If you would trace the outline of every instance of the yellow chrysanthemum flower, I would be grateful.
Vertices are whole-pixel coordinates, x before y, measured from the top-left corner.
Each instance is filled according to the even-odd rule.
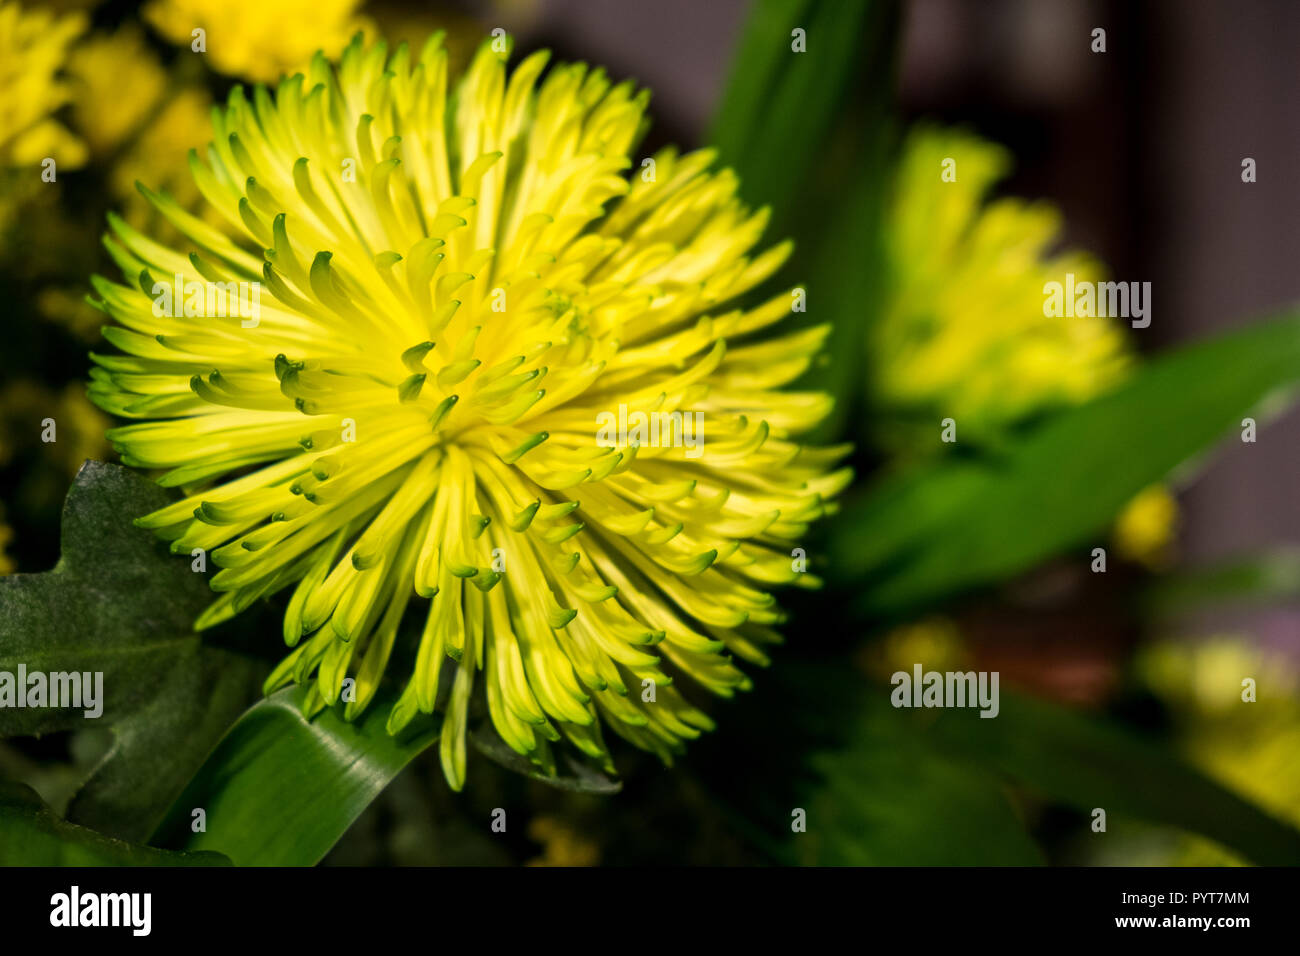
[[[317,49],[333,56],[343,49],[354,32],[367,26],[367,22],[356,14],[361,0],[277,0],[271,4],[262,0],[153,0],[144,9],[143,16],[165,39],[193,50],[195,29],[203,30],[204,50],[216,71],[261,82],[271,82],[288,73],[306,68]]]
[[[1009,198],[985,202],[989,189],[1010,170],[1010,155],[1001,147],[963,132],[920,125],[911,132],[903,148],[886,229],[889,290],[883,315],[869,327],[870,401],[879,413],[872,418],[882,443],[895,452],[936,448],[940,420],[954,418],[961,442],[994,443],[1012,426],[1036,414],[1085,401],[1120,381],[1129,362],[1123,335],[1111,319],[1045,317],[1043,286],[1073,271],[1078,281],[1103,279],[1099,264],[1080,252],[1047,255],[1059,233],[1062,219],[1052,206]],[[945,169],[955,174],[955,181],[943,181]]]
[[[448,89],[445,51],[436,35],[419,54],[353,41],[334,70],[323,56],[274,91],[232,92],[204,161],[192,161],[198,187],[243,239],[234,241],[151,191],[153,203],[195,246],[189,256],[157,244],[114,217],[108,246],[131,285],[94,280],[104,307],[122,324],[104,332],[126,355],[96,356],[91,395],[107,411],[144,421],[110,433],[126,464],[158,470],[187,497],[142,520],[183,553],[210,549],[220,598],[198,622],[206,628],[263,596],[295,584],[283,627],[292,652],[266,686],[314,680],[315,695],[355,716],[373,700],[414,594],[430,601],[408,681],[388,720],[394,733],[420,712],[444,711],[442,762],[453,787],[464,781],[467,700],[481,682],[491,722],[505,741],[546,769],[561,738],[609,768],[600,722],[664,759],[711,722],[672,685],[679,674],[722,696],[749,685],[731,656],[761,664],[783,618],[766,586],[817,583],[790,553],[850,477],[833,466],[846,450],[806,448],[795,441],[827,412],[824,395],[778,391],[808,368],[828,329],[754,341],[790,311],[788,294],[750,311],[729,304],[780,268],[788,243],[750,257],[768,217],[743,207],[732,172],[709,172],[713,154],[664,150],[626,179],[648,95],[580,64],[556,66],[539,85],[547,54],[530,55],[508,77],[502,57],[485,44],[458,85]],[[170,286],[263,283],[258,315],[202,316],[204,295],[185,296],[191,317],[158,307]],[[602,442],[609,415],[703,422],[703,447],[633,432]]]
[[[151,116],[167,89],[167,74],[144,41],[143,35],[138,28],[127,26],[112,34],[95,35],[78,45],[69,61],[68,70],[75,94],[72,100],[72,123],[96,155],[104,155],[115,149]],[[122,96],[123,89],[130,91],[130,95]]]
[[[85,30],[87,22],[84,14],[76,13],[60,17],[44,10],[25,11],[16,3],[0,3],[0,166],[24,166],[40,164],[45,158],[53,158],[61,168],[75,168],[86,162],[86,146],[51,115],[71,99],[71,88],[59,75],[65,64],[68,46]]]

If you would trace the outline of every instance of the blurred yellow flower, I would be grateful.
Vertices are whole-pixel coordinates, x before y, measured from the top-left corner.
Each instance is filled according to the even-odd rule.
[[[1104,317],[1050,317],[1044,314],[1045,285],[1073,272],[1077,283],[1105,281],[1101,264],[1082,251],[1049,252],[1058,240],[1063,220],[1052,205],[1006,197],[986,202],[989,191],[1011,168],[1009,152],[964,131],[921,125],[913,129],[904,146],[886,227],[887,289],[885,311],[868,332],[869,392],[877,441],[890,453],[909,455],[938,451],[941,421],[954,419],[960,443],[997,447],[1014,427],[1046,413],[1085,402],[1121,382],[1132,369],[1132,358],[1120,325]],[[1167,490],[1158,485],[1140,494],[1121,515],[1114,530],[1117,548],[1124,557],[1158,569],[1167,559],[1178,506]]]
[[[55,440],[44,445],[43,460],[55,466],[70,479],[87,459],[105,459],[110,449],[103,432],[110,424],[109,419],[90,403],[81,384],[69,384],[61,393],[29,380],[16,380],[6,385],[0,392],[0,467],[4,466],[24,448],[36,445],[41,441],[44,420],[49,418],[55,421]]]
[[[1149,647],[1137,661],[1138,675],[1169,707],[1190,760],[1221,783],[1284,818],[1300,826],[1300,736],[1300,665],[1285,654],[1263,650],[1244,637],[1219,636],[1201,642],[1168,641]],[[1179,865],[1206,865],[1237,861],[1236,857],[1204,840],[1187,840],[1179,845]],[[1247,679],[1253,682],[1253,701],[1245,700]]]
[[[97,157],[109,157],[106,176],[108,191],[127,223],[172,242],[180,235],[137,190],[136,182],[148,182],[172,196],[187,211],[199,206],[200,194],[190,173],[189,150],[205,145],[211,133],[211,97],[200,87],[175,85],[138,30],[127,26],[114,34],[96,34],[72,50],[68,69],[75,92],[71,123]],[[36,305],[43,315],[84,341],[98,341],[103,314],[86,304],[84,283],[53,286],[40,291]],[[20,205],[0,199],[0,226],[32,217],[32,201]],[[41,210],[42,233],[48,236],[51,211]],[[116,92],[123,87],[132,89],[132,97],[119,97]],[[207,215],[207,221],[220,226],[219,216]],[[0,234],[0,255],[6,244]],[[29,195],[40,186],[26,188]]]
[[[77,46],[68,66],[74,93],[72,101],[72,122],[95,155],[102,155],[110,152],[127,140],[152,112],[167,88],[167,74],[145,42],[141,30],[127,25],[113,34],[96,34]],[[131,91],[129,96],[122,96],[123,89]]]
[[[595,866],[600,862],[600,848],[596,843],[562,820],[548,816],[538,816],[531,821],[528,828],[528,837],[543,846],[543,854],[528,861],[528,866],[578,867]]]
[[[955,418],[962,443],[995,443],[1007,429],[1037,414],[1086,400],[1120,381],[1129,360],[1120,330],[1108,319],[1045,317],[1043,285],[1073,271],[1078,281],[1102,279],[1101,265],[1079,251],[1046,255],[1060,234],[1061,216],[1051,205],[1006,198],[984,203],[990,188],[1010,170],[1010,156],[1003,148],[961,131],[919,126],[904,146],[886,232],[889,288],[885,313],[869,330],[870,400],[883,413],[875,416],[878,438],[888,450],[914,452],[937,445],[939,421]],[[954,160],[952,182],[942,179],[946,160]]]
[[[76,168],[86,161],[86,146],[51,115],[71,99],[70,85],[58,75],[65,64],[69,44],[85,30],[87,20],[83,14],[76,13],[61,17],[40,9],[26,12],[16,3],[0,4],[0,165],[19,166],[36,165],[52,157],[61,168]]]
[[[12,574],[17,570],[16,564],[7,553],[7,548],[13,537],[13,532],[11,528],[0,520],[0,576]],[[3,519],[3,509],[0,507],[0,519]]]
[[[943,617],[932,617],[898,626],[886,634],[882,641],[872,641],[865,645],[856,662],[861,670],[873,677],[885,680],[899,670],[910,672],[916,663],[922,663],[928,670],[944,671],[964,668],[967,657],[960,630],[953,620]]]
[[[85,294],[83,289],[54,286],[42,290],[37,297],[37,308],[44,317],[54,322],[81,340],[90,343],[99,342],[104,315],[85,301]]]
[[[140,134],[116,165],[111,176],[111,189],[125,204],[123,214],[127,221],[140,228],[164,225],[164,221],[136,187],[137,182],[145,182],[171,196],[184,209],[191,209],[199,203],[201,196],[190,170],[189,155],[192,150],[204,151],[211,136],[211,99],[203,89],[187,88],[175,93]],[[164,233],[168,239],[177,234],[173,231]]]
[[[144,8],[143,17],[169,41],[194,50],[196,28],[204,31],[204,50],[214,68],[223,73],[263,82],[274,82],[284,75],[306,69],[318,48],[331,58],[339,55],[353,34],[367,27],[369,22],[355,14],[360,0],[278,0],[272,4],[259,0],[153,0]]]

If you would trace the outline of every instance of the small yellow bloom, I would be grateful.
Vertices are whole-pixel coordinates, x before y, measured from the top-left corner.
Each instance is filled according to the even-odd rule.
[[[1300,826],[1300,697],[1300,668],[1285,652],[1264,650],[1248,637],[1219,634],[1203,641],[1164,641],[1146,649],[1137,661],[1137,673],[1169,707],[1190,761],[1223,784],[1285,819]],[[1178,865],[1217,865],[1237,859],[1216,846],[1197,841],[1184,844]]]
[[[939,421],[954,418],[962,442],[995,444],[1011,427],[1041,413],[1083,402],[1120,381],[1129,363],[1124,337],[1111,319],[1045,317],[1043,285],[1073,271],[1079,281],[1102,279],[1100,264],[1080,252],[1050,253],[1061,228],[1061,216],[1049,205],[1007,198],[985,202],[989,189],[1010,170],[1010,156],[1003,148],[959,131],[920,126],[911,133],[903,150],[886,228],[889,285],[884,314],[870,326],[868,352],[870,398],[880,442],[891,451],[915,453],[938,448]],[[953,160],[954,181],[944,181],[945,160]]]
[[[306,67],[317,49],[332,57],[340,53],[354,33],[368,24],[356,12],[361,0],[153,0],[144,9],[144,18],[168,40],[192,51],[195,30],[204,30],[205,54],[218,72],[267,83]]]
[[[1153,569],[1160,569],[1169,559],[1169,546],[1178,518],[1178,504],[1165,485],[1154,485],[1141,492],[1129,503],[1116,520],[1113,533],[1117,551],[1124,557]]]
[[[857,661],[866,674],[885,681],[898,671],[911,672],[914,665],[921,662],[927,670],[944,671],[963,669],[967,656],[960,630],[953,620],[942,617],[932,617],[901,625],[893,629],[880,641],[870,643],[864,647]]]
[[[70,101],[72,87],[60,76],[67,59],[68,47],[86,28],[87,20],[84,14],[75,13],[60,17],[40,9],[27,12],[17,3],[2,3],[0,7],[0,166],[20,166],[37,165],[47,158],[53,158],[60,168],[77,168],[86,161],[86,146],[51,115]]]
[[[600,858],[600,846],[563,820],[549,816],[541,816],[533,819],[528,825],[528,838],[543,845],[543,852],[541,856],[528,861],[528,866],[577,867],[586,867],[598,865]]]
[[[72,104],[72,123],[96,155],[105,155],[118,147],[152,114],[167,88],[166,72],[146,44],[139,28],[127,26],[112,34],[98,34],[77,45],[67,68],[74,93]]]
[[[888,273],[885,311],[869,328],[867,377],[875,437],[886,450],[897,455],[930,455],[946,447],[939,440],[941,422],[952,418],[960,443],[997,447],[1015,427],[1036,417],[1082,403],[1123,382],[1134,366],[1122,329],[1112,318],[1046,316],[1044,286],[1073,272],[1077,282],[1105,281],[1099,262],[1075,250],[1051,254],[1061,228],[1061,215],[1051,205],[1006,198],[985,202],[990,189],[1010,171],[1010,155],[1005,149],[961,131],[920,125],[910,133],[903,150],[886,227]],[[1121,554],[1155,568],[1165,561],[1177,514],[1177,503],[1162,486],[1142,493],[1122,515],[1114,532]]]

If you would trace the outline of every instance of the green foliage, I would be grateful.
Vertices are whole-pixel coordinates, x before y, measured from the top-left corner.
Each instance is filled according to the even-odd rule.
[[[738,170],[748,202],[783,207],[774,209],[778,223],[798,197],[824,155],[825,144],[868,61],[862,44],[874,22],[889,5],[869,0],[853,0],[832,4],[803,0],[757,0],[746,23],[708,141],[719,150],[722,162]],[[793,50],[793,30],[803,29],[808,52]]]
[[[1293,384],[1300,375],[1300,317],[1293,313],[1157,357],[1119,389],[1049,419],[997,459],[947,459],[886,478],[862,499],[847,506],[833,543],[831,566],[837,579],[854,583],[862,609],[877,613],[901,612],[960,591],[1004,580],[1068,549],[1093,542],[1132,496],[1193,460],[1240,426],[1241,418],[1277,389]]]
[[[809,765],[821,776],[821,785],[812,789],[807,802],[808,830],[791,841],[793,861],[806,865],[1031,865],[1043,862],[1042,854],[1009,801],[1005,782],[996,772],[975,762],[954,760],[889,706],[884,689],[876,689],[878,696],[859,707],[857,717],[849,717],[848,741],[844,748],[813,754]],[[969,712],[962,715],[969,722],[990,723]]]
[[[0,670],[14,672],[24,663],[28,671],[103,672],[103,715],[89,720],[80,709],[0,709],[0,737],[17,737],[98,726],[113,729],[113,747],[73,799],[68,818],[124,839],[144,840],[216,740],[254,695],[260,671],[252,662],[226,651],[204,646],[190,628],[193,617],[212,598],[202,575],[192,572],[190,556],[171,556],[148,532],[132,526],[132,518],[164,505],[169,499],[159,487],[119,466],[88,461],[78,474],[64,505],[61,539],[62,556],[53,571],[0,577]]]
[[[217,853],[176,853],[131,844],[61,820],[46,807],[34,791],[22,785],[0,782],[0,866],[201,866],[228,865],[230,861]]]
[[[884,278],[882,221],[896,143],[895,89],[899,5],[878,0],[819,3],[812,0],[757,0],[742,33],[731,73],[708,137],[724,164],[736,169],[745,202],[771,208],[770,239],[794,239],[795,253],[779,280],[788,283],[791,275],[808,290],[807,312],[792,315],[789,327],[833,322],[823,363],[810,375],[814,387],[832,395],[837,403],[816,436],[825,440],[842,434],[847,416],[862,403],[861,376],[865,324],[874,320]],[[792,51],[792,30],[803,29],[808,52]]]
[[[803,675],[818,688],[819,702],[795,700],[791,707],[837,713],[844,722],[840,742],[818,746],[807,762],[813,776],[792,798],[807,810],[807,833],[791,833],[778,858],[807,865],[1024,865],[1043,861],[1042,852],[1030,835],[1035,819],[1023,808],[1045,804],[1073,809],[1080,840],[1107,838],[1091,830],[1093,810],[1106,810],[1108,834],[1139,824],[1166,826],[1205,836],[1261,865],[1300,864],[1300,832],[1205,777],[1163,746],[1114,723],[1057,704],[1003,692],[997,717],[981,718],[976,709],[894,709],[889,702],[890,687],[837,674],[831,664]]]
[[[1262,865],[1300,865],[1300,831],[1277,820],[1186,765],[1166,747],[1149,742],[1120,727],[1055,704],[1002,693],[999,717],[983,720],[968,712],[945,710],[934,719],[933,733],[939,747],[990,770],[999,771],[1035,792],[1085,813],[1102,807],[1112,822],[1116,817],[1172,826],[1206,836]]]
[[[382,692],[358,721],[344,721],[338,708],[325,710],[309,718],[302,713],[307,690],[297,686],[283,690],[255,704],[234,724],[172,807],[152,843],[193,851],[212,849],[229,856],[237,865],[312,865],[319,861],[367,806],[413,758],[438,740],[437,728],[427,719],[418,719],[398,738],[388,735],[385,722],[394,700]],[[193,811],[199,807],[206,812],[206,832],[192,832]]]

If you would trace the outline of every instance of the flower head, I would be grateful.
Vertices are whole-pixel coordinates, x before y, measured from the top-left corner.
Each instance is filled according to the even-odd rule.
[[[1128,370],[1128,350],[1120,328],[1110,319],[1049,317],[1044,314],[1043,286],[1072,272],[1080,282],[1103,279],[1100,263],[1086,254],[1070,251],[1048,255],[1061,229],[1061,214],[1050,205],[1007,198],[984,202],[989,191],[1010,169],[1010,155],[1001,147],[964,132],[919,125],[904,144],[886,229],[890,287],[884,314],[871,327],[867,351],[877,436],[892,451],[913,451],[934,446],[939,421],[950,416],[958,422],[963,442],[996,443],[1010,428],[1038,414],[1077,404],[1120,382]],[[949,160],[956,179],[940,179]]]
[[[817,583],[790,554],[850,475],[833,467],[845,450],[805,448],[795,440],[828,410],[824,395],[778,390],[805,371],[825,337],[824,327],[766,340],[761,334],[791,310],[788,294],[749,310],[733,304],[782,265],[787,244],[753,254],[767,215],[745,209],[730,171],[710,172],[711,154],[662,151],[624,177],[645,124],[646,94],[580,64],[555,66],[539,84],[548,56],[532,54],[507,75],[503,55],[485,44],[458,85],[448,88],[445,51],[435,35],[419,55],[354,40],[335,69],[322,57],[272,91],[233,91],[194,179],[230,230],[217,230],[146,188],[145,195],[193,244],[188,253],[163,247],[114,217],[108,247],[131,285],[94,280],[104,308],[121,323],[104,333],[126,355],[98,355],[90,393],[105,410],[140,421],[109,433],[127,465],[166,470],[159,480],[187,496],[142,520],[184,552],[210,550],[219,598],[198,623],[209,627],[270,593],[293,586],[283,628],[292,652],[268,680],[268,689],[297,680],[354,716],[372,701],[390,661],[403,653],[402,615],[415,604],[424,624],[411,643],[408,681],[388,720],[394,733],[420,712],[443,711],[442,764],[454,787],[464,780],[467,701],[480,684],[492,724],[510,747],[548,768],[561,738],[609,767],[601,724],[665,759],[711,723],[672,683],[677,675],[722,696],[749,685],[732,657],[761,664],[783,618],[767,586]],[[601,442],[601,420],[655,415],[704,422],[704,448],[632,434]],[[257,318],[206,306],[203,291],[262,283]]]
[[[63,167],[74,168],[85,162],[86,146],[51,115],[71,100],[71,86],[59,75],[66,62],[68,46],[85,30],[87,21],[83,14],[75,13],[60,17],[42,9],[26,13],[18,3],[0,3],[0,125],[0,166],[22,166],[39,164],[46,158],[52,158]]]
[[[144,8],[144,17],[159,33],[173,42],[194,48],[196,30],[203,30],[203,50],[219,72],[256,81],[272,82],[284,74],[306,67],[315,52],[322,49],[332,56],[345,46],[350,36],[366,22],[356,14],[361,0],[277,0],[269,3],[262,0],[153,0]]]
[[[167,73],[147,45],[140,29],[134,26],[125,26],[112,34],[96,34],[79,44],[70,59],[68,69],[75,92],[72,102],[72,118],[75,127],[96,155],[106,155],[116,149],[155,112],[155,108],[167,91]],[[130,95],[122,96],[123,89],[130,90]]]

